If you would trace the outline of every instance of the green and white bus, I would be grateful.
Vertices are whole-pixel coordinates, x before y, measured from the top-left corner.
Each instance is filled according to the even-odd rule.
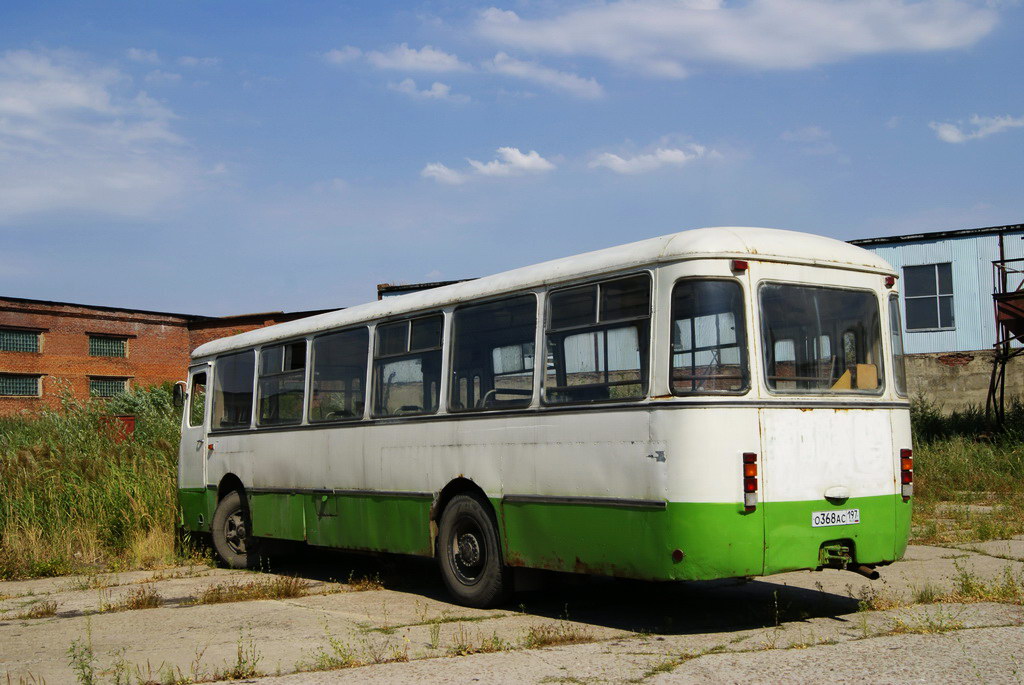
[[[445,583],[457,602],[488,607],[507,596],[515,567],[659,580],[685,580],[760,576],[798,569],[847,568],[877,578],[875,568],[903,557],[909,533],[913,469],[896,274],[886,262],[866,250],[820,236],[762,228],[703,228],[628,244],[293,321],[210,342],[194,350],[185,391],[178,490],[184,529],[210,534],[219,557],[230,567],[252,566],[266,539],[303,541],[314,546],[437,557]]]

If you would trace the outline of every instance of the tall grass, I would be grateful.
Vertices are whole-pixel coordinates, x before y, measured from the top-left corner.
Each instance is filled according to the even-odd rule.
[[[1015,397],[1007,408],[1004,426],[1000,431],[987,422],[983,408],[974,407],[944,415],[935,404],[917,398],[912,404],[912,425],[915,448],[915,485],[918,498],[953,500],[964,493],[984,493],[998,497],[1020,492],[1024,483],[1024,402]]]
[[[149,566],[173,561],[176,554],[176,468],[180,413],[172,404],[171,385],[129,392],[106,401],[79,402],[65,394],[59,408],[31,416],[0,418],[0,579],[62,574],[100,568],[111,569]],[[119,443],[104,417],[127,413],[136,416],[136,431],[132,437]]]

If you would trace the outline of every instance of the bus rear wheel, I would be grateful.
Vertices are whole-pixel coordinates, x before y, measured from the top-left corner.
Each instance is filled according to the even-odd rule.
[[[241,493],[236,490],[227,494],[218,504],[211,522],[211,530],[214,547],[218,556],[227,567],[237,569],[254,568],[258,566],[259,558],[256,539],[252,537],[251,517],[244,498]]]
[[[465,494],[454,496],[445,508],[440,520],[439,551],[438,557],[443,579],[448,590],[458,603],[471,607],[486,608],[500,603],[505,599],[511,584],[509,571],[503,564],[497,529],[486,503],[476,496]]]

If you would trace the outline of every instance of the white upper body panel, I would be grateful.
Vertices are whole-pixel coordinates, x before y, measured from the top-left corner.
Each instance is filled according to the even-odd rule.
[[[537,264],[473,280],[382,300],[263,328],[209,342],[198,347],[192,354],[195,359],[365,322],[548,285],[646,265],[691,259],[736,258],[840,268],[891,275],[896,275],[888,262],[869,251],[836,239],[810,234],[776,229],[743,227],[714,227],[686,231]]]

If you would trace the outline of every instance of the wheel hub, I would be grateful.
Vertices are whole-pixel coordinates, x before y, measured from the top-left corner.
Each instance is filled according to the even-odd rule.
[[[225,528],[225,539],[231,550],[237,554],[244,554],[246,550],[246,544],[247,532],[244,519],[240,511],[234,513],[227,518]]]
[[[464,564],[471,567],[479,563],[480,559],[480,546],[476,537],[470,533],[465,533],[458,538],[458,554]]]

